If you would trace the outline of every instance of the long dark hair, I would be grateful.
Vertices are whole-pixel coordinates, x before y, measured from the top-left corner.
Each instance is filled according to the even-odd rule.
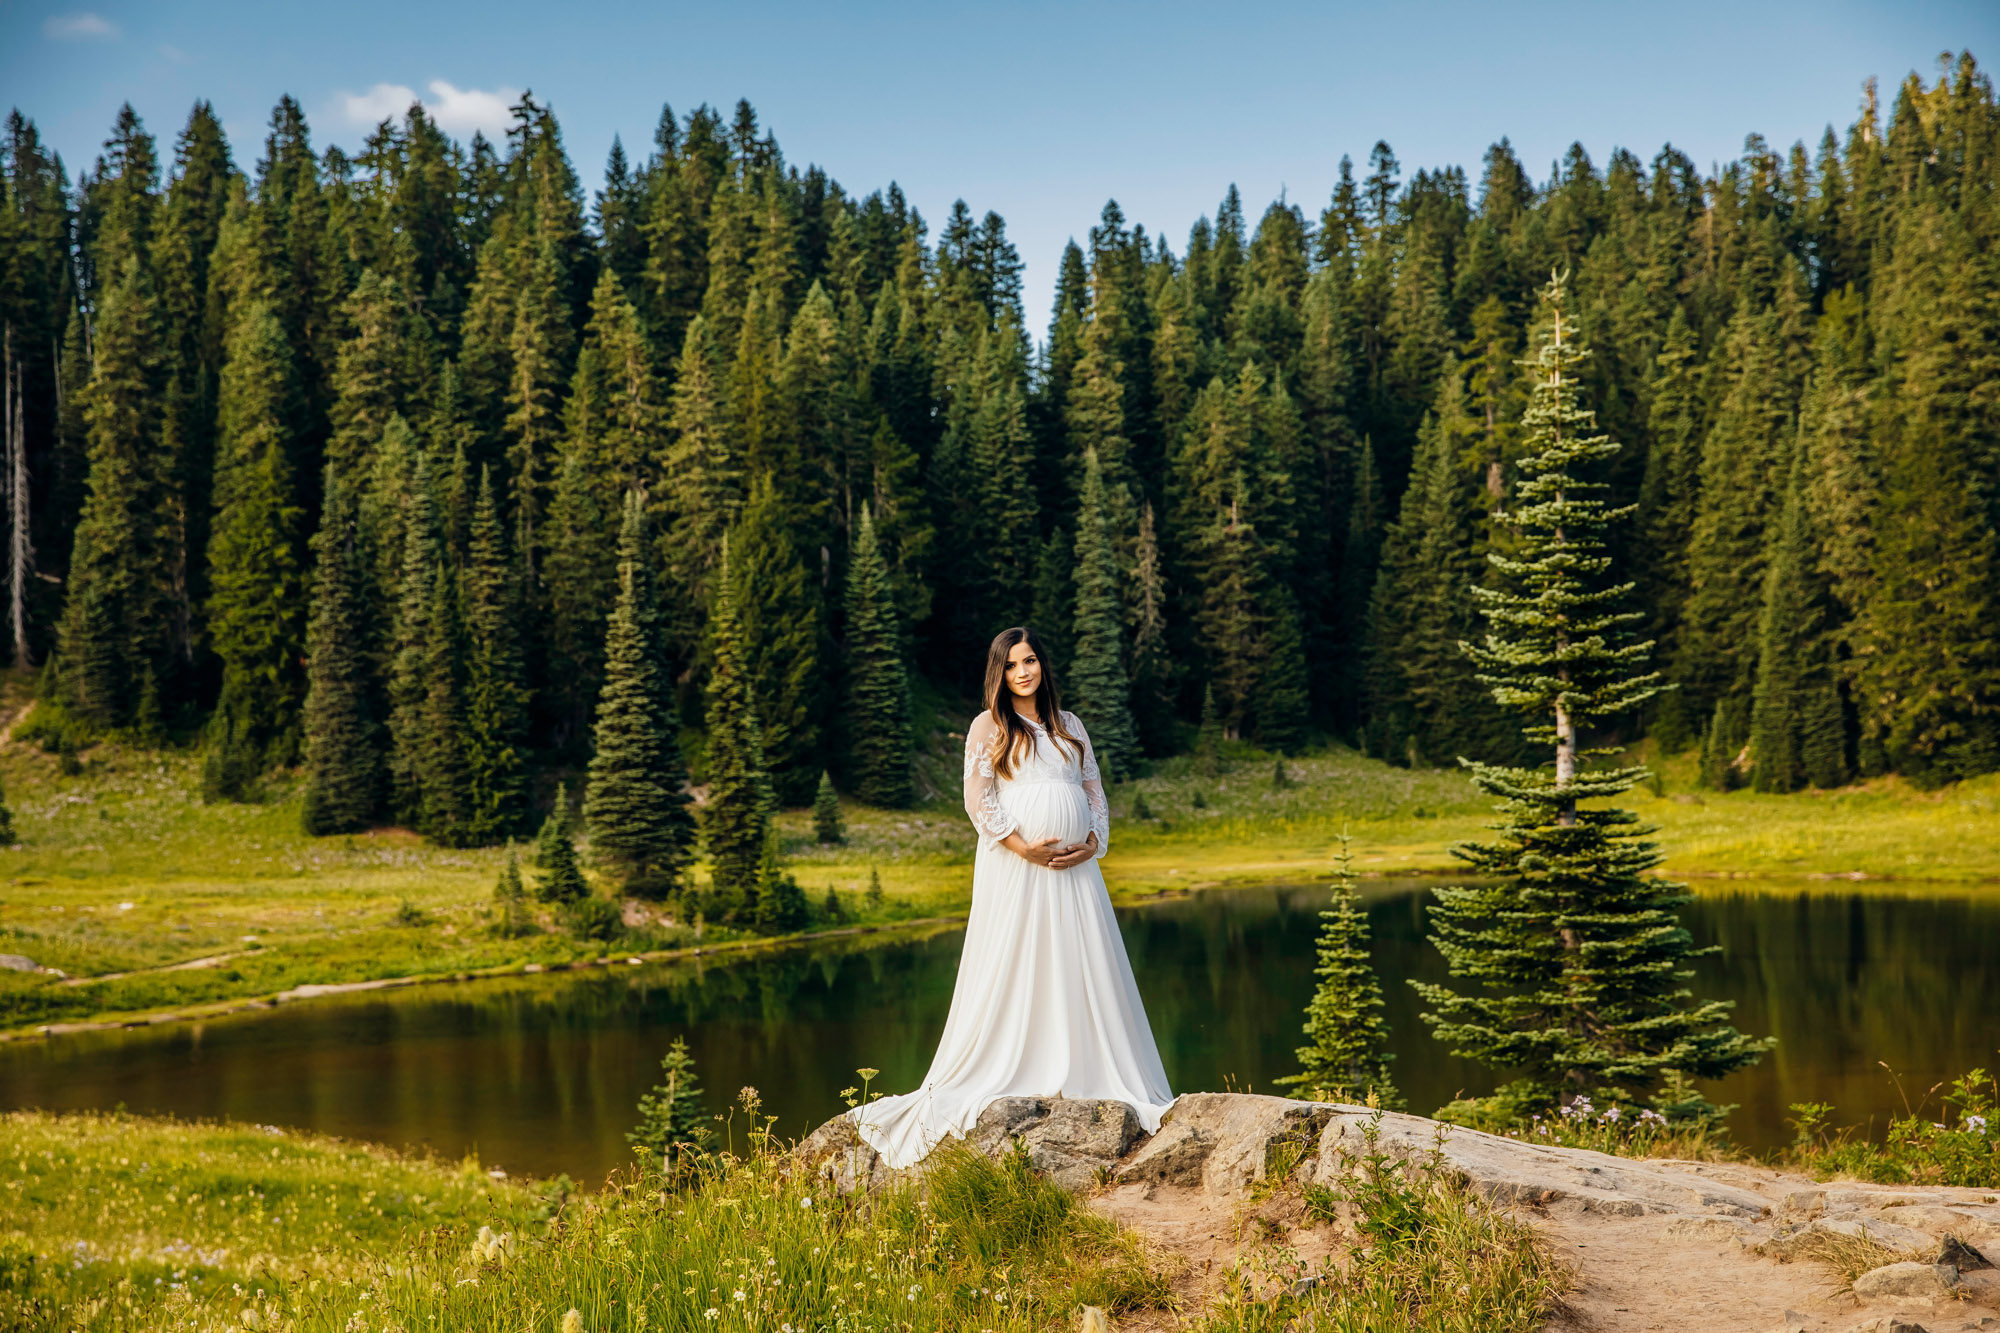
[[[1054,740],[1068,743],[1080,757],[1083,750],[1080,740],[1069,732],[1063,720],[1053,665],[1033,629],[1026,627],[1010,627],[995,637],[990,646],[985,676],[984,698],[987,710],[999,727],[990,759],[998,776],[1009,777],[1018,758],[1032,751],[1035,736],[1015,710],[1005,679],[1011,648],[1024,642],[1041,663],[1041,678],[1033,701],[1041,724]]]

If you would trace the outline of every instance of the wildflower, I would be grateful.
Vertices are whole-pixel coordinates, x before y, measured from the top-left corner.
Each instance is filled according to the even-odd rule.
[[[714,1307],[709,1307],[704,1312],[705,1320],[712,1321],[719,1317],[720,1311]]]
[[[811,1196],[806,1196],[801,1199],[800,1203],[802,1208],[809,1209],[812,1207],[813,1203]]]
[[[1616,1106],[1612,1106],[1602,1114],[1601,1119],[1612,1124],[1617,1124],[1621,1118],[1620,1108]]]
[[[743,1302],[746,1298],[745,1291],[738,1289],[733,1292],[733,1301],[738,1302]]]
[[[913,1284],[908,1288],[907,1299],[914,1301],[920,1293],[921,1288],[919,1284]]]
[[[583,1319],[579,1310],[572,1308],[563,1315],[561,1323],[561,1333],[584,1333],[584,1326]]]
[[[1986,1117],[1975,1114],[1967,1114],[1963,1119],[1964,1126],[1969,1132],[1983,1134],[1986,1130],[1988,1122]]]

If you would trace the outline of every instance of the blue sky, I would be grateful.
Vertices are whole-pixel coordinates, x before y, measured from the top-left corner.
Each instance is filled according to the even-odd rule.
[[[218,0],[56,5],[0,0],[0,99],[33,117],[73,170],[94,158],[119,104],[129,99],[166,146],[198,96],[211,99],[226,124],[239,166],[255,163],[270,106],[287,91],[305,105],[318,141],[356,145],[370,122],[414,92],[461,137],[504,121],[504,105],[524,87],[555,107],[577,168],[594,189],[614,132],[643,154],[663,100],[679,110],[749,98],[793,162],[819,162],[854,193],[899,181],[935,228],[955,198],[1002,213],[1026,261],[1030,326],[1042,326],[1062,243],[1085,233],[1108,197],[1180,249],[1190,223],[1237,182],[1253,217],[1281,191],[1317,211],[1346,152],[1362,163],[1375,139],[1387,138],[1408,172],[1456,162],[1475,174],[1486,145],[1507,134],[1538,179],[1574,139],[1601,165],[1615,146],[1649,157],[1670,140],[1704,166],[1735,155],[1753,129],[1782,146],[1852,120],[1868,75],[1889,90],[1912,69],[1933,78],[1939,52],[1969,48],[1989,65],[2000,59],[2000,4],[1970,0],[1635,4],[1026,4],[935,7],[832,2],[747,5],[351,2],[310,6]]]

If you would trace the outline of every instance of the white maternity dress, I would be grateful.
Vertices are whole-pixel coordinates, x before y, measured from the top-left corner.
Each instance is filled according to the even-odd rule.
[[[1010,1096],[1119,1100],[1131,1106],[1148,1132],[1154,1132],[1173,1099],[1095,857],[1062,871],[1034,864],[999,844],[1016,829],[1030,844],[1052,836],[1067,846],[1097,833],[1097,858],[1109,847],[1109,813],[1098,768],[1081,723],[1065,711],[1064,726],[1083,741],[1081,754],[1031,722],[1035,745],[1007,777],[997,777],[989,754],[1000,725],[984,712],[968,728],[964,770],[965,807],[978,833],[971,908],[951,1008],[930,1070],[919,1089],[850,1110],[862,1137],[896,1169],[919,1161],[943,1138],[964,1135],[991,1101]]]

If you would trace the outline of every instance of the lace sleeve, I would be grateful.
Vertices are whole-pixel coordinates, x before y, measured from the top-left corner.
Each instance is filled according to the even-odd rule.
[[[1097,837],[1094,856],[1101,859],[1108,849],[1110,830],[1110,813],[1100,771],[1086,730],[1074,714],[1067,714],[1067,725],[1082,740],[1081,781],[1090,812],[1090,827]]]
[[[1002,806],[998,797],[998,784],[989,751],[998,727],[988,714],[981,714],[968,726],[964,759],[963,788],[965,809],[979,836],[980,850],[988,850],[1016,829],[1016,821]]]

